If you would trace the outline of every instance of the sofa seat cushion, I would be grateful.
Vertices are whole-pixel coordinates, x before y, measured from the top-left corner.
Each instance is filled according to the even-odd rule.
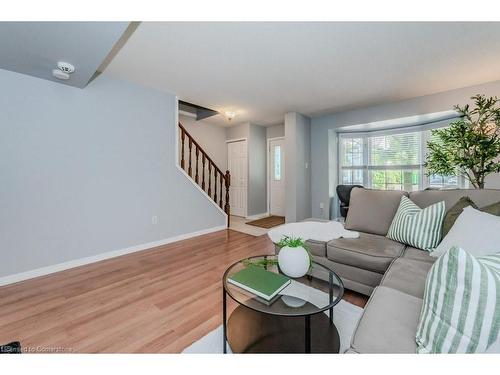
[[[423,298],[426,280],[427,275],[433,264],[433,263],[401,257],[397,259],[392,263],[382,280],[381,285],[383,286],[392,288],[419,298]]]
[[[376,286],[380,285],[383,277],[383,274],[339,263],[332,261],[325,257],[319,257],[313,256],[314,261],[332,270],[342,279],[345,288],[370,296]],[[323,275],[315,276],[328,282],[328,273],[324,272]]]
[[[391,240],[383,236],[376,235],[360,232],[359,238],[354,239],[338,238],[327,243],[327,258],[333,261],[367,270],[383,273],[386,271],[393,259],[399,257],[403,252],[405,245]]]
[[[307,245],[308,249],[314,257],[315,256],[322,257],[326,257],[327,242],[322,241],[318,241],[309,239],[304,243]]]
[[[403,254],[403,258],[405,258],[417,260],[430,263],[434,263],[436,260],[436,258],[430,255],[431,254],[427,251],[423,250],[408,246],[409,247],[406,247]]]
[[[421,299],[387,287],[379,286],[375,290],[365,308],[357,327],[351,342],[351,350],[360,353],[416,353],[416,348],[415,334],[419,320],[422,303]]]
[[[326,252],[327,242],[309,239],[305,242],[308,247],[309,250],[313,256],[322,257],[326,257]],[[328,220],[315,218],[311,218],[303,220],[305,222],[328,222]]]

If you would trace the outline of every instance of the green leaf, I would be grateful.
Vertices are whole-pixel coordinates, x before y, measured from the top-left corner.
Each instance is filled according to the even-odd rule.
[[[476,106],[472,109],[467,103],[464,107],[457,106],[453,107],[460,113],[461,118],[451,123],[448,128],[431,130],[431,139],[427,144],[429,152],[424,163],[428,175],[438,174],[443,175],[463,175],[477,188],[484,188],[484,180],[487,175],[500,171],[500,100],[496,97],[486,97],[482,95],[476,95],[471,98]]]

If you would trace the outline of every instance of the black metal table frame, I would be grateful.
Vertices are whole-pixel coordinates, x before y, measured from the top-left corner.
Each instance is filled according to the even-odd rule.
[[[333,304],[333,271],[325,266],[318,263],[314,263],[329,271],[329,305],[311,314],[299,314],[290,316],[286,315],[286,317],[297,318],[305,317],[305,339],[304,346],[306,354],[311,353],[311,324],[310,320],[311,316],[321,313],[329,309],[329,319],[330,325],[333,325],[333,307],[341,300],[344,290],[343,281],[338,277],[339,285],[341,290],[339,294],[340,296]],[[240,304],[230,293],[226,292],[225,281],[228,272],[232,267],[241,262],[241,259],[240,261],[233,263],[225,272],[222,279],[223,327],[223,354],[227,354],[227,293],[236,302]],[[265,314],[276,315],[285,317],[285,315],[268,313],[253,308],[245,305],[242,305],[245,307],[260,313]],[[259,258],[264,257],[266,260],[268,255],[261,255],[247,258],[245,259]],[[312,279],[312,275],[307,275],[308,278]]]

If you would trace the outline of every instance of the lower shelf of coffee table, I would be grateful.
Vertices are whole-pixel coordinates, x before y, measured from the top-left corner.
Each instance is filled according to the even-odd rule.
[[[227,339],[233,353],[304,353],[306,344],[305,325],[305,317],[294,317],[271,315],[258,312],[240,305],[233,312],[228,319],[227,328]],[[311,344],[311,353],[338,353],[340,348],[340,338],[336,328],[323,312],[310,316]]]

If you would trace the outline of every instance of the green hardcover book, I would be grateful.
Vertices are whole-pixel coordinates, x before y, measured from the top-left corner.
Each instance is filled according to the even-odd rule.
[[[286,276],[268,271],[260,267],[253,266],[249,266],[244,269],[236,273],[227,279],[229,282],[266,300],[269,301],[288,285],[291,283],[290,279]]]

